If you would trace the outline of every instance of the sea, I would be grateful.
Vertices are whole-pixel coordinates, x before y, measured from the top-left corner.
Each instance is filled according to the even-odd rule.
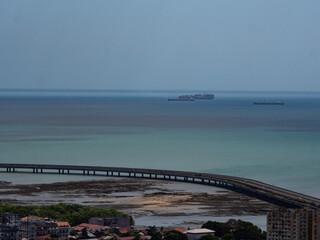
[[[274,185],[314,196],[320,198],[320,92],[245,92],[209,91],[215,94],[215,100],[197,100],[193,102],[171,102],[168,98],[186,94],[204,93],[200,91],[152,91],[88,90],[78,91],[62,90],[27,91],[1,89],[0,94],[0,163],[78,164],[85,165],[127,167],[181,170],[229,175],[256,179]],[[0,181],[38,182],[37,174],[19,177],[14,174],[0,173]],[[277,101],[283,100],[285,105],[254,105],[253,101]],[[56,175],[49,178],[61,181],[61,176]]]

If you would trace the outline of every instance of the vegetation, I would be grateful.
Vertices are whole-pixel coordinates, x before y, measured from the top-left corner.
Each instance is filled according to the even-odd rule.
[[[215,236],[216,236],[223,239],[224,240],[262,240],[266,239],[266,232],[263,232],[261,229],[249,222],[244,221],[240,220],[231,219],[225,223],[223,223],[212,221],[208,221],[201,227],[204,228],[210,229],[215,231]]]
[[[103,209],[94,207],[78,205],[79,204],[67,204],[61,203],[53,205],[45,206],[20,206],[5,204],[0,203],[0,213],[4,213],[7,212],[21,215],[22,217],[27,216],[33,215],[41,217],[46,218],[54,219],[60,221],[66,221],[72,226],[74,226],[86,222],[92,217],[114,217],[118,216],[129,217],[133,226],[134,223],[133,218],[125,214],[114,209]]]
[[[208,235],[205,235],[199,238],[201,239],[198,240],[219,240],[218,237],[210,235],[211,234],[206,234]]]
[[[163,239],[166,240],[188,240],[187,235],[177,231],[173,230],[169,231],[166,231],[164,234],[164,235]]]
[[[148,235],[150,235],[152,240],[162,240],[163,237],[161,231],[158,230],[157,227],[153,226],[150,226],[147,230]]]

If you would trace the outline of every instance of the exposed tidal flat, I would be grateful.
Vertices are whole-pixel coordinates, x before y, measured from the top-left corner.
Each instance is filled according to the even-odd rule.
[[[263,229],[265,229],[265,215],[267,211],[277,208],[273,205],[244,195],[213,187],[194,184],[169,182],[160,180],[133,179],[119,178],[108,178],[100,177],[92,179],[89,177],[78,176],[78,181],[67,181],[73,178],[69,176],[60,180],[65,182],[54,182],[54,179],[49,180],[39,173],[36,183],[30,183],[20,181],[29,174],[22,174],[16,173],[17,178],[15,183],[11,183],[3,181],[0,182],[0,194],[2,202],[19,205],[46,205],[60,203],[69,203],[85,205],[96,206],[103,208],[113,208],[133,216],[137,225],[150,226],[148,225],[165,226],[194,227],[198,227],[208,220],[226,221],[231,218],[236,218],[251,221]],[[40,183],[42,179],[45,183]]]
[[[217,94],[214,101],[179,102],[167,102],[167,95],[119,96],[97,96],[92,92],[90,96],[10,96],[0,96],[0,163],[34,163],[67,164],[151,168],[193,171],[223,174],[251,178],[314,196],[320,197],[320,186],[316,183],[320,182],[320,96],[316,94],[311,95],[305,94],[288,95],[259,93],[251,94]],[[16,183],[48,183],[65,181],[86,180],[79,176],[46,175],[42,176],[29,174],[14,174],[0,173],[1,180]],[[253,101],[261,99],[272,100],[280,98],[287,103],[283,106],[254,106]],[[6,198],[6,185],[1,192],[1,198]],[[52,194],[45,193],[45,199],[54,198]],[[87,203],[93,204],[93,200],[86,199]],[[28,201],[32,201],[34,196],[30,195]],[[188,187],[182,184],[181,191]],[[244,210],[244,214],[234,213],[243,216],[247,214]],[[139,217],[144,219],[148,215]],[[74,199],[79,199],[74,195]]]

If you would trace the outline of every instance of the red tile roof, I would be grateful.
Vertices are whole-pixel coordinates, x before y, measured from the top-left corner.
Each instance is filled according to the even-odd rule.
[[[106,227],[104,226],[97,225],[85,223],[81,223],[81,224],[75,227],[74,226],[74,230],[79,231],[83,229],[84,228],[88,228],[90,230],[102,229],[106,229]]]
[[[56,222],[59,228],[70,228],[70,226],[68,222]]]
[[[49,233],[48,235],[38,236],[37,235],[36,239],[51,239],[51,235]]]
[[[129,236],[125,237],[118,237],[118,240],[132,240],[136,237],[134,236]]]
[[[179,232],[184,233],[188,231],[187,229],[177,228],[174,229],[174,230]]]

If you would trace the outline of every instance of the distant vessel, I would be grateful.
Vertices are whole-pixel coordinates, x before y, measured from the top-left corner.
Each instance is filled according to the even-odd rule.
[[[183,96],[179,96],[176,98],[169,98],[168,101],[195,101],[193,97],[191,96],[193,95],[181,95]]]
[[[204,93],[206,94],[198,94],[192,95],[193,98],[197,100],[210,100],[214,99],[214,94],[208,94]]]
[[[280,100],[278,101],[256,101],[252,103],[255,105],[283,105],[285,104],[284,101]]]
[[[186,95],[182,95],[175,98],[169,98],[168,101],[187,101],[204,100],[210,100],[214,99],[214,94],[208,94],[204,93],[206,94],[202,94]]]

